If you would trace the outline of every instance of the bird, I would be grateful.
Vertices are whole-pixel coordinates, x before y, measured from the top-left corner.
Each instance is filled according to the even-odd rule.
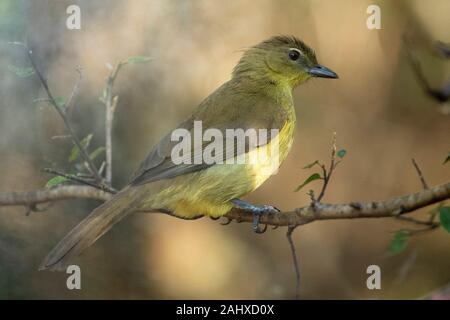
[[[63,238],[44,259],[39,269],[64,270],[71,260],[90,246],[114,225],[131,213],[144,211],[166,213],[182,219],[195,219],[205,216],[218,219],[235,207],[253,212],[253,231],[262,232],[258,225],[260,215],[279,211],[272,206],[252,204],[240,199],[255,190],[275,172],[288,154],[292,146],[296,124],[296,118],[292,90],[313,77],[335,79],[339,76],[330,69],[318,63],[315,52],[297,37],[288,35],[277,35],[246,49],[231,74],[231,78],[203,100],[187,119],[161,139],[149,153],[125,187],[110,199],[95,209]],[[217,149],[214,154],[225,161],[219,162],[194,161],[202,158],[202,152],[213,142],[209,141],[187,144],[189,161],[174,161],[174,149],[181,141],[173,139],[173,132],[178,129],[185,134],[192,134],[197,123],[201,123],[203,129],[215,129],[223,146],[229,143],[231,138],[226,135],[226,130],[269,130],[276,134],[252,144],[246,141],[243,148],[236,147]],[[237,158],[253,159],[263,151],[267,156],[261,161],[247,161],[236,163]]]

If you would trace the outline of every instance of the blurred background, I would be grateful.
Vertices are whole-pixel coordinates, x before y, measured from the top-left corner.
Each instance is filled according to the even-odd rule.
[[[119,101],[114,124],[113,185],[118,188],[122,187],[153,145],[170,129],[186,117],[202,99],[227,80],[243,49],[276,34],[291,34],[299,37],[315,49],[319,61],[339,74],[338,81],[315,79],[296,89],[294,95],[298,119],[296,138],[292,151],[280,171],[246,199],[254,203],[274,205],[285,210],[308,204],[307,188],[296,193],[293,189],[313,172],[301,168],[317,159],[328,162],[332,133],[337,131],[338,147],[347,149],[347,154],[335,173],[324,201],[333,203],[353,201],[379,200],[417,191],[422,187],[410,160],[416,158],[430,186],[449,181],[450,165],[441,165],[449,150],[449,120],[438,103],[424,94],[411,68],[402,38],[406,34],[412,39],[426,76],[434,87],[441,87],[449,77],[449,65],[432,51],[434,41],[450,39],[449,1],[356,1],[294,0],[168,1],[140,0],[130,1],[0,0],[0,191],[25,191],[43,188],[51,176],[41,171],[45,167],[74,170],[67,160],[72,145],[67,141],[51,137],[66,134],[62,122],[52,107],[32,100],[45,97],[36,77],[19,78],[9,66],[30,66],[21,49],[5,45],[7,41],[27,41],[55,96],[68,97],[77,78],[76,66],[81,66],[83,75],[76,107],[71,111],[70,118],[80,137],[93,133],[92,149],[104,144],[104,107],[99,99],[109,71],[107,67],[131,56],[144,55],[154,58],[150,63],[126,66],[119,75],[115,88]],[[83,200],[57,202],[46,211],[26,216],[24,207],[0,207],[0,298],[86,298],[273,299],[294,298],[295,275],[284,227],[256,236],[249,225],[233,223],[225,227],[207,218],[194,221],[185,221],[158,214],[135,214],[117,225],[76,261],[82,270],[82,290],[66,290],[66,273],[38,272],[39,263],[52,247],[100,202]],[[442,229],[414,237],[405,251],[393,257],[387,250],[394,231],[411,226],[388,218],[316,222],[300,227],[294,235],[301,266],[301,298],[382,299],[418,297],[450,281],[450,237]],[[81,7],[81,30],[67,30],[66,25],[66,7],[75,3]],[[366,268],[372,264],[380,265],[382,273],[382,290],[368,290]],[[366,28],[367,8],[372,3],[381,7],[381,31]],[[426,215],[430,207],[413,214],[418,217]]]

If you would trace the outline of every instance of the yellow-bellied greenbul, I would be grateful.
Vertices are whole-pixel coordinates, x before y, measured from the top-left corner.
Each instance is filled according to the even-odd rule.
[[[286,157],[292,145],[296,119],[292,95],[293,88],[312,77],[337,78],[336,73],[319,64],[312,49],[296,38],[289,36],[276,36],[262,42],[246,51],[234,69],[230,80],[222,85],[204,100],[187,120],[177,127],[189,132],[193,131],[195,121],[201,121],[203,129],[214,128],[224,133],[228,129],[276,129],[277,135],[251,149],[246,145],[244,154],[250,158],[257,152],[268,150],[273,145],[277,144],[276,165],[272,164],[274,153],[266,161],[237,163],[210,163],[198,162],[174,163],[171,155],[176,142],[172,141],[170,133],[157,144],[143,162],[129,184],[111,199],[96,209],[59,242],[42,263],[41,269],[60,269],[66,266],[69,260],[91,245],[114,225],[129,213],[140,211],[163,212],[182,218],[191,219],[203,216],[220,217],[234,207],[244,208],[253,211],[256,216],[275,209],[269,206],[255,206],[238,199],[258,188],[274,172]],[[221,155],[224,160],[234,159],[242,155],[234,147],[230,151],[225,148]],[[192,144],[190,151],[194,159],[209,142],[204,142],[200,145]],[[228,141],[225,133],[223,145]],[[256,222],[255,231],[259,230]]]

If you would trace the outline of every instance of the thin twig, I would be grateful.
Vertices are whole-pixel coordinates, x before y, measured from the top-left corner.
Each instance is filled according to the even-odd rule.
[[[409,236],[411,236],[426,232],[433,230],[439,227],[440,225],[439,223],[435,223],[437,224],[428,225],[422,228],[418,229],[402,229],[402,230],[407,232]]]
[[[323,175],[323,183],[321,191],[316,201],[320,202],[324,196],[331,177],[334,170],[337,166],[339,163],[339,161],[336,161],[336,149],[337,151],[336,142],[336,132],[333,133],[332,141],[331,156],[330,165],[328,171],[326,170],[325,165],[320,165],[322,169]]]
[[[288,229],[286,235],[289,244],[294,266],[296,278],[296,285],[295,298],[299,300],[300,290],[300,271],[297,254],[296,252],[296,248],[292,238],[293,231],[295,230],[296,226],[288,226]]]
[[[112,179],[112,130],[114,115],[118,100],[118,96],[113,96],[113,89],[114,83],[121,68],[125,63],[121,62],[116,65],[116,66],[111,72],[107,79],[107,82],[105,90],[104,103],[106,108],[105,127],[105,160],[106,158],[105,167],[105,177],[107,185],[111,185]]]
[[[439,223],[434,223],[434,222],[429,220],[427,221],[416,219],[411,217],[403,216],[397,216],[396,218],[400,220],[407,221],[405,222],[410,222],[418,225],[433,226],[439,226]]]
[[[422,172],[415,159],[413,158],[412,157],[412,162],[416,170],[420,180],[424,189],[428,189],[428,185],[424,177]]]
[[[96,188],[113,194],[117,193],[117,190],[114,189],[105,185],[98,185],[95,183],[91,182],[86,179],[72,174],[68,174],[54,169],[48,168],[44,168],[43,171],[52,174],[63,177],[69,180],[76,182]]]

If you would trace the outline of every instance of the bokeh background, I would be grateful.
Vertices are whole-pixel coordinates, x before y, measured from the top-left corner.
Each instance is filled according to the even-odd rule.
[[[21,41],[29,44],[55,95],[67,97],[77,77],[76,68],[81,65],[83,77],[76,107],[69,116],[80,137],[93,133],[93,148],[104,144],[104,108],[98,99],[109,71],[106,66],[135,55],[152,56],[149,64],[126,66],[120,74],[115,87],[120,99],[114,124],[114,186],[122,187],[152,146],[170,129],[184,119],[203,98],[228,79],[243,49],[273,35],[294,34],[316,49],[318,60],[341,75],[338,81],[315,79],[295,90],[294,95],[298,118],[295,145],[280,171],[246,199],[256,203],[271,204],[284,210],[308,204],[307,189],[294,194],[293,189],[313,172],[301,168],[316,159],[328,161],[332,133],[337,132],[338,146],[347,150],[347,155],[333,177],[324,201],[331,202],[376,200],[418,191],[421,186],[411,163],[412,156],[420,164],[429,184],[434,185],[449,181],[450,166],[441,165],[449,150],[449,119],[438,104],[424,94],[411,69],[402,37],[406,34],[411,38],[426,75],[434,86],[439,87],[448,79],[449,66],[432,51],[433,41],[450,39],[450,2],[445,0],[419,1],[294,0],[168,1],[139,0],[127,1],[0,0],[0,191],[22,191],[42,188],[51,177],[40,170],[45,167],[73,170],[66,160],[72,146],[66,141],[51,137],[65,134],[62,122],[51,107],[32,101],[44,95],[35,77],[18,78],[8,66],[29,66],[20,49],[5,45],[5,41]],[[72,200],[57,203],[44,212],[25,216],[23,207],[0,207],[0,298],[145,298],[194,298],[280,299],[294,297],[295,277],[284,229],[270,230],[263,235],[253,235],[249,224],[231,224],[225,227],[209,219],[185,221],[157,214],[135,214],[122,221],[75,262],[82,267],[82,291],[66,290],[66,273],[37,272],[40,261],[55,244],[100,202]],[[316,222],[299,228],[294,235],[301,266],[301,298],[381,299],[418,297],[450,281],[450,235],[440,230],[413,237],[406,252],[393,256],[386,252],[393,232],[409,225],[388,219]],[[382,272],[382,289],[371,291],[366,288],[366,267],[372,264],[380,265]],[[374,3],[381,7],[382,30],[367,30],[367,6]],[[69,4],[81,6],[81,30],[68,30],[65,25]],[[431,208],[417,212],[414,216],[425,216]]]

